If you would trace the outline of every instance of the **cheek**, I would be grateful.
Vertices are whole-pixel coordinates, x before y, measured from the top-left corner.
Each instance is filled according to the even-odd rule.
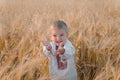
[[[68,37],[64,36],[63,35],[63,39],[66,39]]]
[[[51,39],[51,41],[55,41],[56,40],[55,37],[52,36]]]
[[[53,39],[53,37],[51,35],[50,38],[51,42]]]
[[[65,41],[66,41],[66,37],[62,37],[62,40]]]

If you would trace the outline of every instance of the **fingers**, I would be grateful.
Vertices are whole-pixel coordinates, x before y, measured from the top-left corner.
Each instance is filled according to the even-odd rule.
[[[49,52],[52,48],[51,46],[46,46],[46,48]]]
[[[64,54],[65,50],[64,48],[59,51],[61,52],[59,53]]]
[[[60,51],[58,50],[57,49],[54,53],[55,56],[60,54]]]
[[[55,54],[57,55],[62,54],[64,54],[65,50],[64,48],[62,49],[60,49],[56,50]]]
[[[62,41],[59,46],[62,47],[64,46],[64,43]]]

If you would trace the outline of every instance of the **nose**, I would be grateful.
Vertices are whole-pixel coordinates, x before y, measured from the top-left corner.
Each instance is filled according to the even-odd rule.
[[[60,41],[61,37],[60,39],[60,36],[57,36],[56,40],[57,38],[57,41]]]

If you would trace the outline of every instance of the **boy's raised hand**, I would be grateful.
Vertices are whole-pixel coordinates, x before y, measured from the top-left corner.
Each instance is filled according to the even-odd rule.
[[[55,55],[64,54],[65,50],[63,47],[65,45],[62,43],[61,42],[58,48],[55,52]]]
[[[51,52],[52,46],[46,46],[46,48],[49,52],[50,50]]]
[[[59,54],[64,54],[65,50],[63,47],[64,47],[64,43],[62,41],[59,46],[58,51],[61,53]]]
[[[60,49],[56,50],[56,54],[64,54],[65,50],[64,48],[58,48]]]
[[[50,51],[52,48],[52,46],[51,46],[49,41],[42,41],[42,45],[45,46],[48,51]]]

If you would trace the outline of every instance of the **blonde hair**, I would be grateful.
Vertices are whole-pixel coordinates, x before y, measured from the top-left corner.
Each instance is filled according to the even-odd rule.
[[[51,31],[50,33],[51,29],[56,28],[60,29],[64,29],[68,37],[68,27],[64,21],[60,20],[57,20],[53,22],[48,30],[46,34],[48,36],[46,36],[50,41],[50,37]]]
[[[50,27],[51,28],[53,28],[64,29],[68,35],[68,27],[66,23],[64,21],[60,20],[55,20],[57,21],[54,21]]]

